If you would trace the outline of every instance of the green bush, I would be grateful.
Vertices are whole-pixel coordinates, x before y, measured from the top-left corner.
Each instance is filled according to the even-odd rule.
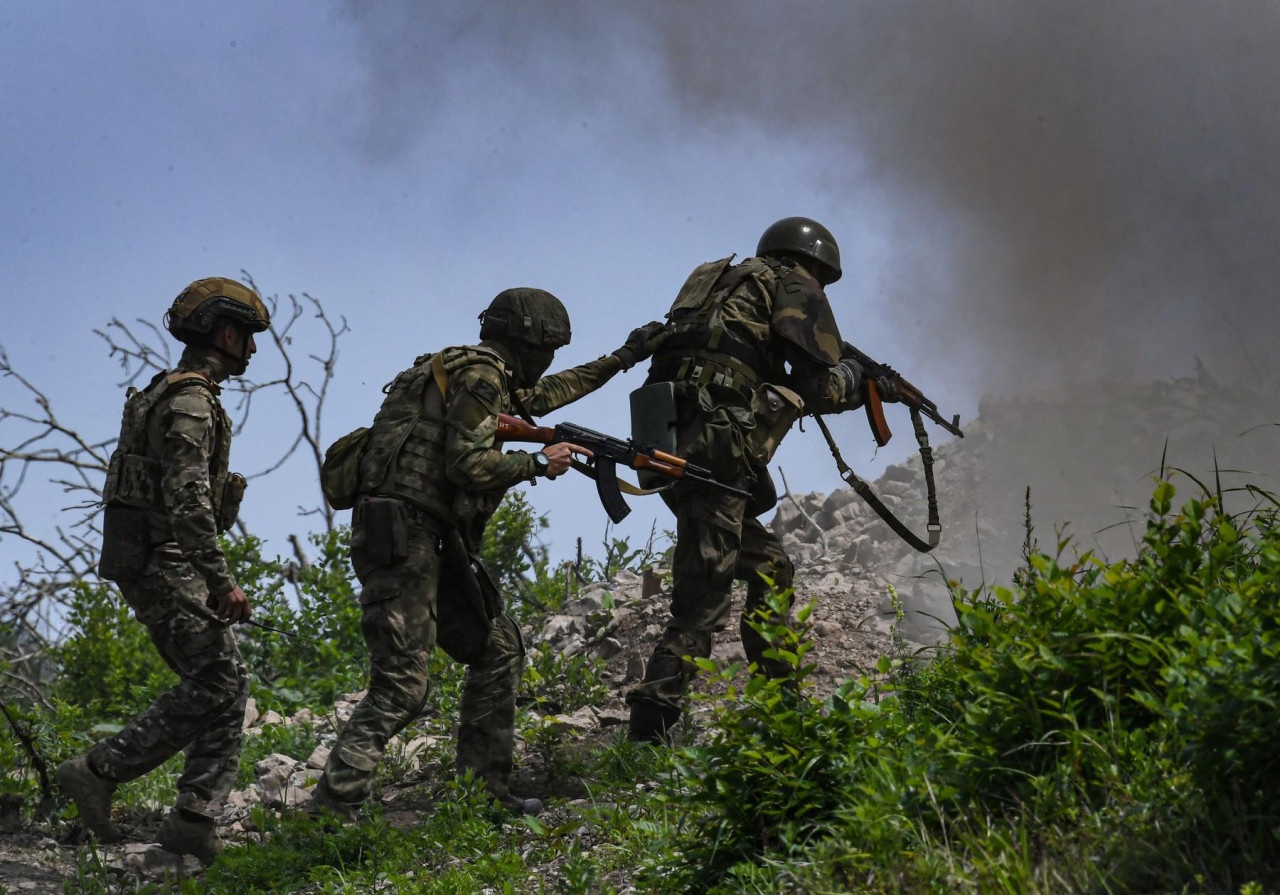
[[[332,532],[312,535],[309,540],[318,553],[305,568],[286,568],[280,560],[266,560],[260,555],[261,540],[250,536],[227,544],[227,554],[238,579],[254,603],[254,619],[300,636],[295,637],[242,625],[240,648],[253,677],[252,692],[259,705],[289,714],[303,707],[323,709],[344,694],[365,686],[369,657],[360,628],[361,614],[354,577],[348,561],[349,527],[340,527]],[[293,578],[292,602],[286,594],[286,578]]]
[[[716,724],[704,746],[682,750],[663,797],[675,812],[685,807],[670,857],[653,865],[689,889],[720,891],[936,890],[1199,890],[1230,892],[1280,874],[1280,776],[1274,745],[1280,735],[1280,600],[1280,537],[1274,511],[1236,520],[1218,514],[1213,499],[1191,500],[1175,514],[1171,484],[1157,486],[1141,552],[1134,560],[1103,565],[1087,555],[1069,564],[1035,551],[1014,589],[957,594],[959,625],[931,664],[916,670],[881,659],[877,679],[845,683],[824,706],[806,695],[803,638],[785,627],[761,625],[792,672],[781,681],[755,677],[715,713]]]
[[[136,622],[130,609],[111,586],[78,581],[73,591],[66,626],[70,633],[50,657],[58,671],[50,689],[51,696],[77,708],[99,725],[119,725],[146,708],[157,695],[175,684],[177,680],[155,648],[145,627]]]

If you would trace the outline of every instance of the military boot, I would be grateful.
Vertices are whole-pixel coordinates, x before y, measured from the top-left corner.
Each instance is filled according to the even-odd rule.
[[[307,803],[304,810],[309,817],[326,822],[336,822],[338,826],[346,826],[355,823],[359,815],[360,805],[343,802],[335,798],[326,785],[326,778],[322,776],[321,780],[313,790],[312,797]]]
[[[193,855],[205,865],[211,864],[222,851],[224,846],[217,833],[215,820],[211,817],[174,807],[166,816],[157,833],[157,842],[167,851],[181,855]]]
[[[115,843],[121,841],[122,835],[111,821],[112,798],[117,785],[115,781],[108,780],[94,772],[85,755],[62,762],[57,769],[57,776],[61,790],[75,802],[82,822],[102,843]]]
[[[680,720],[680,710],[644,702],[634,702],[630,707],[628,738],[634,742],[647,743],[653,745],[670,745],[670,732]]]

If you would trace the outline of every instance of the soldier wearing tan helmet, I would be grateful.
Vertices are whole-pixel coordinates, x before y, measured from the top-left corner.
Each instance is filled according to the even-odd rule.
[[[499,414],[515,410],[535,416],[554,411],[600,388],[619,372],[650,356],[663,337],[664,325],[656,322],[634,329],[622,347],[591,362],[544,377],[557,350],[570,342],[570,320],[562,302],[545,290],[519,287],[501,292],[481,315],[480,344],[447,348],[421,356],[391,382],[359,456],[358,484],[339,500],[325,492],[337,509],[352,506],[352,564],[361,582],[362,629],[371,657],[370,685],[332,749],[308,810],[353,818],[372,792],[376,770],[388,742],[421,712],[427,698],[429,661],[434,644],[467,667],[457,734],[458,772],[472,772],[495,800],[514,813],[539,813],[539,800],[512,795],[508,789],[513,763],[516,695],[525,653],[519,628],[474,557],[488,521],[511,486],[538,478],[554,478],[568,470],[574,446],[560,442],[537,452],[508,451],[496,440]]]
[[[683,480],[663,492],[663,498],[678,519],[672,566],[671,618],[647,666],[644,680],[627,694],[632,739],[659,743],[681,715],[683,696],[696,669],[685,657],[709,657],[714,632],[722,628],[730,609],[730,590],[735,579],[747,581],[747,595],[740,630],[746,656],[764,673],[781,673],[784,667],[764,655],[768,645],[744,619],[765,606],[771,580],[779,591],[790,586],[794,570],[778,539],[757,518],[778,500],[767,466],[784,435],[802,412],[833,413],[861,406],[865,393],[864,377],[856,362],[841,359],[842,339],[824,289],[842,276],[839,248],[832,234],[816,220],[789,216],[766,228],[753,256],[734,265],[732,256],[701,265],[689,276],[668,313],[671,335],[654,355],[647,382],[670,402],[668,448],[691,462],[709,468],[719,481],[750,490],[750,500]],[[887,401],[896,399],[892,383],[876,381]]]
[[[250,602],[232,576],[217,537],[235,522],[245,479],[228,469],[232,425],[220,403],[220,382],[244,373],[256,348],[253,336],[269,327],[269,311],[255,291],[231,279],[215,277],[193,281],[173,302],[164,321],[171,334],[186,345],[175,371],[158,373],[143,390],[129,389],[119,439],[110,461],[104,492],[103,546],[99,574],[116,585],[180,681],[116,734],[99,741],[84,756],[66,761],[57,769],[61,787],[76,803],[83,823],[105,843],[122,837],[110,818],[115,786],[147,773],[179,751],[186,750],[176,804],[164,820],[157,838],[166,849],[211,861],[221,848],[213,821],[236,776],[241,746],[241,730],[248,693],[248,676],[228,624],[250,618]]]

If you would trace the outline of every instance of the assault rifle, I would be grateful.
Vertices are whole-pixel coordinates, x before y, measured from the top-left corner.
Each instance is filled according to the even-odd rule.
[[[882,400],[874,380],[885,378],[892,380],[902,403],[924,415],[952,434],[962,438],[964,434],[959,427],[958,413],[949,421],[939,414],[936,404],[889,366],[876,361],[846,341],[843,345],[842,358],[851,358],[859,364],[866,378],[866,393],[865,411],[877,445],[881,447],[885,446],[892,436],[883,411]]]
[[[651,471],[673,479],[683,479],[700,482],[744,498],[749,497],[749,492],[720,482],[707,469],[691,464],[683,458],[608,435],[571,423],[562,423],[553,427],[539,427],[506,413],[499,415],[497,439],[504,441],[531,442],[549,445],[564,442],[575,444],[592,452],[593,456],[587,463],[573,461],[574,468],[594,479],[601,503],[612,521],[617,524],[631,512],[620,491],[625,486],[630,493],[651,493],[636,489],[616,477],[616,466],[622,464],[633,469]]]

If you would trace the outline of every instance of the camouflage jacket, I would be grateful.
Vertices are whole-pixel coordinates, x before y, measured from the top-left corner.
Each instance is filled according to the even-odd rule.
[[[446,394],[442,402],[431,369],[435,355],[422,355],[387,387],[387,396],[372,426],[361,469],[361,492],[394,496],[411,503],[441,519],[461,523],[476,538],[509,487],[534,477],[536,468],[530,451],[505,452],[497,438],[498,414],[512,412],[517,401],[535,417],[549,413],[600,388],[621,370],[621,363],[613,354],[540,379],[532,388],[512,391],[508,365],[498,350],[482,345],[447,348],[440,352],[447,377]]]
[[[187,348],[177,366],[177,374],[194,373],[200,376],[158,374],[143,391],[131,390],[126,404],[120,440],[112,459],[103,501],[135,506],[148,510],[149,542],[156,551],[178,553],[203,579],[211,594],[222,595],[237,586],[218,542],[221,507],[227,479],[232,426],[219,400],[219,380],[226,376],[216,360]]]
[[[783,385],[797,392],[804,401],[806,413],[832,413],[859,407],[862,401],[862,383],[839,368],[842,339],[827,298],[820,283],[802,267],[785,265],[771,259],[753,257],[733,266],[731,257],[699,266],[690,277],[669,312],[674,334],[653,358],[649,381],[677,381],[724,386],[746,395],[764,381]]]

